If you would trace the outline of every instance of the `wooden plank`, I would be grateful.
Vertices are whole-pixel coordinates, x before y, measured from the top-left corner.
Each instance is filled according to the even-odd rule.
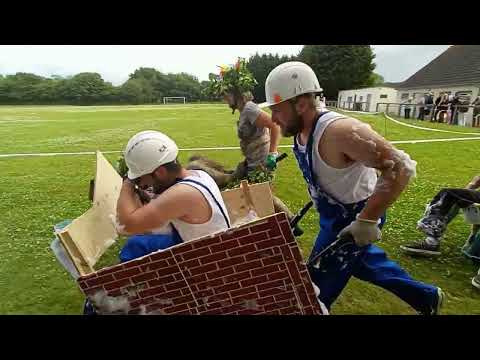
[[[256,213],[260,218],[274,214],[274,211],[272,195],[269,182],[261,183],[248,185],[248,192],[250,195],[253,206]],[[232,224],[234,224],[237,220],[247,217],[250,207],[248,199],[245,195],[244,189],[237,188],[223,191],[222,196],[227,208]]]

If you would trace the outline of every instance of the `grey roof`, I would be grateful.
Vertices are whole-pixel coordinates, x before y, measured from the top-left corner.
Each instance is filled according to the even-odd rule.
[[[450,47],[436,58],[409,78],[397,86],[397,88],[425,88],[437,86],[472,85],[476,85],[480,86],[480,45],[456,45]]]

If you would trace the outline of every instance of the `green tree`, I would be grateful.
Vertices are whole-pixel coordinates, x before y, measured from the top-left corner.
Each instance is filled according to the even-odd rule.
[[[365,86],[369,86],[372,72],[376,68],[373,62],[375,55],[369,45],[305,45],[299,55],[299,60],[304,62],[311,66],[317,76],[327,98],[337,98],[338,92],[340,90],[359,88]]]
[[[380,75],[374,72],[373,71],[369,79],[368,86],[379,86],[385,83],[383,76]]]

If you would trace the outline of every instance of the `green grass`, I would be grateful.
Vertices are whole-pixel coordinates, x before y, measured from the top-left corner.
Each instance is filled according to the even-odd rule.
[[[0,222],[0,314],[77,314],[81,311],[83,298],[75,283],[56,261],[49,247],[53,237],[53,225],[63,220],[77,217],[89,208],[88,193],[89,180],[94,176],[95,156],[78,156],[0,158],[1,177],[0,182],[0,211],[2,215]],[[110,150],[121,150],[131,135],[140,130],[157,129],[166,132],[176,140],[181,148],[224,146],[237,146],[235,124],[239,113],[232,115],[226,106],[196,105],[188,107],[0,107],[0,132],[3,140],[0,146],[0,153],[13,153]],[[427,203],[441,187],[462,187],[480,170],[479,141],[453,142],[397,145],[418,161],[417,178],[389,211],[381,245],[394,260],[399,262],[414,278],[441,286],[447,293],[446,314],[480,314],[480,293],[470,285],[470,279],[479,268],[460,254],[459,248],[464,242],[470,230],[460,216],[451,224],[443,242],[442,256],[437,259],[412,258],[400,253],[399,246],[422,236],[414,227]],[[392,294],[353,278],[334,306],[332,311],[337,314],[413,314],[412,310]],[[308,200],[303,180],[292,155],[280,164],[274,184],[277,194],[294,210],[298,210]],[[403,127],[387,121],[387,139],[394,140],[445,138],[455,134],[439,133]],[[305,255],[309,253],[318,229],[318,216],[311,210],[301,223],[306,232],[298,241]],[[240,159],[240,152],[236,150],[203,152],[208,156],[233,167]],[[383,116],[360,115],[356,117],[372,125],[382,135],[385,124]],[[116,257],[121,245],[121,241],[110,249],[102,263],[108,263]],[[469,133],[471,128],[451,127],[444,125],[438,127]],[[182,151],[180,157],[184,162],[192,152]],[[290,144],[292,139],[282,139],[283,144]],[[108,158],[112,161],[117,156],[109,153]]]

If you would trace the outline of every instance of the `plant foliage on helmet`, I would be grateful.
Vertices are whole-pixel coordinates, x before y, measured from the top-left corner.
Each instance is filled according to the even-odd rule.
[[[210,74],[209,79],[210,83],[207,89],[208,93],[216,97],[220,97],[226,94],[231,94],[238,97],[247,92],[252,91],[257,84],[258,84],[253,75],[247,67],[247,61],[243,58],[238,58],[236,64],[231,66],[224,66],[226,65],[219,66],[220,70],[220,75]]]

